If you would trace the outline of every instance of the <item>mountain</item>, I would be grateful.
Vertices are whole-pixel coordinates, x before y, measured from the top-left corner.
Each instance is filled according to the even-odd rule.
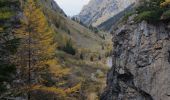
[[[120,13],[120,12],[124,10],[136,1],[137,0],[92,0],[86,5],[85,5],[80,13],[77,17],[85,24],[87,25],[91,25],[95,27],[99,26],[100,25],[104,22],[116,15]]]

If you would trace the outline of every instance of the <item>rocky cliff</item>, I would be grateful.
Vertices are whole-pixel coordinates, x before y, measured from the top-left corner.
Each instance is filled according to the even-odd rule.
[[[133,17],[130,17],[126,23],[124,23],[117,28],[113,33],[113,66],[111,70],[110,70],[108,74],[107,85],[105,92],[101,95],[101,100],[170,100],[170,77],[169,79],[170,73],[170,38],[169,25],[165,24],[166,23],[148,24],[148,23],[144,21],[140,23],[136,24],[132,21]]]
[[[87,25],[91,25],[95,27],[98,26],[112,17],[125,9],[130,5],[136,1],[137,0],[91,0],[88,5],[84,6],[84,7],[78,16],[83,23]]]

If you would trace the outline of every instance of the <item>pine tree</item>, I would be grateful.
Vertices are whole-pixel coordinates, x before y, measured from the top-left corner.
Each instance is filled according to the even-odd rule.
[[[18,21],[16,20],[12,20],[12,19],[15,15],[15,10],[17,10],[18,9],[17,4],[18,4],[17,0],[12,1],[10,0],[0,0],[0,95],[7,90],[6,87],[7,83],[9,86],[13,80],[13,78],[15,74],[15,69],[14,59],[12,58],[13,54],[15,54],[19,40],[13,35],[13,31],[14,27],[13,23],[15,23]]]

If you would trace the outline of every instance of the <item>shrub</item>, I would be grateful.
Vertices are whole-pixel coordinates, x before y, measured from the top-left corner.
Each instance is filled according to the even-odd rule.
[[[98,60],[101,60],[101,56],[99,54]]]
[[[76,54],[76,50],[73,46],[72,41],[71,43],[71,38],[70,40],[66,42],[66,44],[62,49],[63,51],[69,54],[74,55]]]
[[[84,58],[83,54],[81,52],[80,57],[80,59],[83,60]]]
[[[93,63],[94,59],[92,55],[90,58],[90,62],[91,60]]]
[[[170,19],[170,10],[166,10],[168,11],[165,11],[162,15],[161,19],[165,20]]]

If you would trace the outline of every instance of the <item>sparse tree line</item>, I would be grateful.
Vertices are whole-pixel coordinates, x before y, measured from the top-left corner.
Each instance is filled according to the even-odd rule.
[[[140,1],[140,5],[138,6],[136,10],[138,15],[136,16],[135,21],[138,22],[145,20],[149,22],[154,23],[162,21],[165,22],[169,21],[170,17],[170,1],[168,0],[138,0]]]

